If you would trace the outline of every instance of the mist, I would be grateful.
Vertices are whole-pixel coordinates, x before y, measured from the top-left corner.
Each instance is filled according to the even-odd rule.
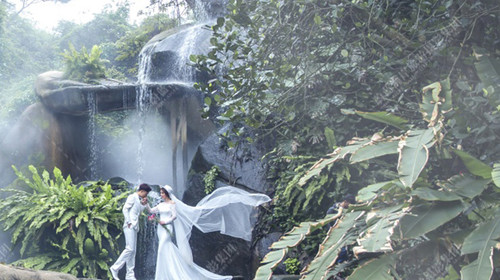
[[[168,184],[174,187],[178,194],[182,196],[184,179],[187,175],[187,170],[183,170],[182,144],[178,142],[176,152],[176,161],[173,163],[174,153],[173,148],[175,144],[172,139],[178,136],[172,134],[170,125],[166,118],[156,111],[148,112],[144,115],[137,111],[129,111],[122,124],[125,131],[121,137],[110,137],[101,131],[97,133],[97,149],[99,153],[97,164],[98,168],[98,177],[105,180],[114,177],[120,177],[134,184],[145,182],[153,184]],[[201,139],[193,138],[188,138],[186,149],[188,154],[187,163],[188,169]],[[173,165],[177,171],[177,182],[174,182]]]

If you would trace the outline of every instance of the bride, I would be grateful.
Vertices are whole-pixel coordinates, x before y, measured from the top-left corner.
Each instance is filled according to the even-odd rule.
[[[203,232],[219,231],[224,234],[250,241],[252,228],[250,217],[252,209],[257,206],[270,201],[268,196],[261,194],[253,194],[230,186],[219,188],[203,199],[194,207],[185,204],[173,195],[171,186],[166,185],[160,188],[160,194],[163,201],[149,211],[160,215],[157,233],[159,241],[155,276],[155,280],[201,279],[199,280],[231,279],[231,276],[222,276],[211,272],[197,265],[193,261],[189,240],[193,224]],[[178,246],[172,242],[174,237]]]

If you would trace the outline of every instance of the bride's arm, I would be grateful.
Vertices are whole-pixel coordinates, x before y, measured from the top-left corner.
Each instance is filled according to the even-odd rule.
[[[159,212],[158,209],[158,205],[152,208],[148,205],[150,204],[147,204],[146,208],[149,213],[155,213],[155,214]]]
[[[168,224],[175,220],[177,218],[177,214],[175,204],[173,204],[173,206],[171,210],[172,214],[167,220],[159,222],[161,223],[159,224]]]

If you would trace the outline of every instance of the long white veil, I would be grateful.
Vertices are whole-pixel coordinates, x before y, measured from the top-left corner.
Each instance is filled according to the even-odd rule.
[[[186,261],[193,262],[192,254],[189,242],[191,234],[192,226],[196,226],[201,231],[205,233],[219,231],[223,234],[243,239],[249,241],[251,240],[252,227],[250,217],[253,208],[271,200],[267,195],[250,193],[240,189],[231,186],[221,187],[205,197],[195,206],[190,206],[184,203],[174,195],[170,186],[167,185],[163,187],[168,191],[171,198],[175,203],[176,207],[177,217],[173,222],[174,226],[176,242],[182,256]]]

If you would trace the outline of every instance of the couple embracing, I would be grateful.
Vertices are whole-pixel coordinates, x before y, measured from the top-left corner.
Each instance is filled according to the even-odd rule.
[[[110,270],[114,280],[118,280],[118,272],[123,266],[127,266],[126,280],[136,280],[134,273],[137,233],[139,228],[138,223],[140,215],[144,210],[158,215],[160,224],[157,228],[158,244],[158,252],[156,265],[155,280],[204,279],[208,280],[217,279],[231,279],[231,276],[221,276],[204,269],[193,262],[192,254],[189,242],[192,226],[196,226],[203,233],[218,231],[224,234],[250,241],[252,228],[250,217],[253,208],[271,200],[268,196],[261,194],[253,194],[234,187],[228,186],[219,188],[204,198],[195,206],[186,205],[173,194],[173,189],[167,185],[160,188],[160,195],[162,200],[159,204],[152,208],[148,205],[147,196],[151,189],[148,184],[141,184],[136,192],[128,197],[123,209],[125,219],[123,228],[126,241],[126,247]],[[175,236],[176,243],[173,242],[172,236]]]

